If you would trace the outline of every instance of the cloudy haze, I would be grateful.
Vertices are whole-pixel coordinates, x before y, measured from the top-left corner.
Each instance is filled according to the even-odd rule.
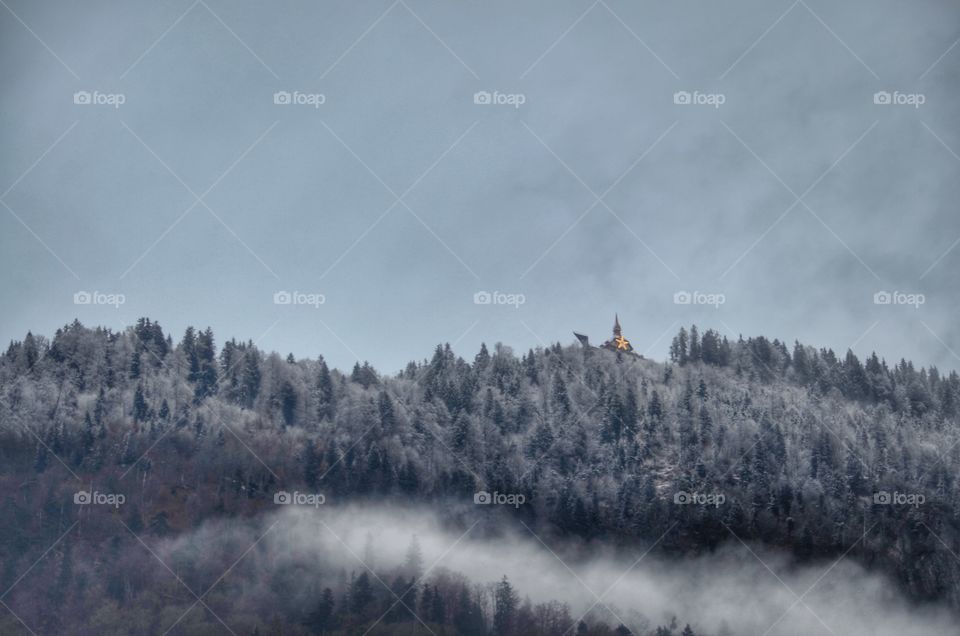
[[[258,346],[350,366],[358,357],[391,371],[446,340],[470,357],[482,342],[502,341],[519,349],[570,338],[573,329],[605,338],[616,310],[636,348],[660,359],[679,324],[709,325],[731,336],[756,334],[957,368],[960,332],[954,317],[960,222],[957,211],[960,140],[957,119],[960,7],[951,2],[681,2],[296,2],[5,2],[0,9],[3,151],[0,155],[1,339],[21,338],[28,329],[48,333],[72,319],[119,328],[146,314],[177,334],[188,324],[213,327],[218,338],[259,338]],[[673,303],[679,291],[724,294],[719,308]],[[121,307],[73,304],[78,291],[125,295]],[[278,290],[323,295],[322,306],[274,304]],[[878,291],[924,294],[922,306],[873,303]],[[479,291],[523,294],[523,305],[474,304]],[[79,91],[120,96],[123,105],[73,103]],[[274,104],[274,93],[284,91],[323,104]],[[475,104],[479,91],[494,93],[517,104]],[[874,104],[878,90],[919,104]],[[678,91],[721,104],[674,104]]]
[[[203,565],[203,576],[216,577],[220,572],[215,563],[257,540],[258,576],[247,576],[248,580],[275,581],[275,572],[306,567],[293,589],[304,590],[317,583],[335,585],[341,573],[364,572],[367,567],[387,573],[403,563],[406,551],[414,535],[422,548],[426,581],[450,571],[467,576],[470,583],[487,586],[507,575],[521,595],[535,602],[559,601],[569,604],[572,617],[578,619],[589,611],[591,617],[614,625],[623,622],[637,634],[677,617],[713,634],[725,625],[727,633],[784,636],[799,634],[843,634],[847,636],[890,636],[952,633],[953,618],[943,606],[910,604],[889,580],[844,558],[815,561],[803,567],[791,567],[785,553],[733,542],[712,553],[673,562],[646,555],[646,546],[635,546],[619,554],[606,545],[585,546],[536,535],[518,519],[492,515],[484,519],[470,510],[460,510],[461,523],[444,522],[434,508],[369,505],[292,509],[249,524],[213,522],[165,543],[159,550],[165,560],[179,563],[190,555],[203,553],[213,565]],[[262,592],[253,586],[244,590],[252,602]]]

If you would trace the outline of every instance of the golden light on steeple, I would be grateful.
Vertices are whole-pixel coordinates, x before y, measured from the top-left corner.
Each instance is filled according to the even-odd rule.
[[[615,314],[615,318],[612,338],[606,341],[601,345],[595,348],[616,352],[618,361],[621,359],[620,354],[625,353],[638,358],[643,358],[643,356],[635,352],[633,347],[628,339],[623,336],[618,314]],[[589,343],[588,337],[575,331],[574,334],[583,346],[588,350],[592,348]]]
[[[615,320],[613,328],[613,335],[612,339],[605,342],[602,346],[602,348],[618,352],[633,352],[633,348],[629,340],[623,337],[618,315],[615,313]]]

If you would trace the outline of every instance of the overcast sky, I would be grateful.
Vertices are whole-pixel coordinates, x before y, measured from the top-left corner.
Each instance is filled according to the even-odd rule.
[[[950,368],[960,368],[960,324],[956,319],[960,246],[960,132],[957,120],[960,6],[948,0],[859,2],[740,0],[736,2],[629,2],[621,0],[285,2],[202,0],[95,2],[4,0],[0,9],[0,126],[4,132],[0,162],[0,340],[21,339],[28,329],[45,334],[74,319],[119,329],[145,314],[179,338],[187,324],[213,327],[219,344],[232,335],[298,357],[322,354],[341,369],[361,358],[388,372],[428,355],[439,341],[471,359],[481,343],[502,341],[518,350],[572,338],[574,328],[600,340],[608,336],[615,311],[636,348],[660,359],[680,324],[807,343]],[[902,292],[890,305],[873,302],[879,291]],[[100,291],[91,304],[74,304],[75,293]],[[290,305],[273,302],[281,291],[301,292]],[[502,293],[489,304],[474,303],[482,291]],[[682,291],[699,293],[689,305],[674,302]],[[120,307],[94,304],[114,300],[105,294],[123,294]],[[874,103],[880,90],[899,103]]]

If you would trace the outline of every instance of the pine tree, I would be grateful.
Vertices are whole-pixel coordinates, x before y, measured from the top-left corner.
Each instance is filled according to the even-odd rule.
[[[494,633],[498,635],[506,635],[510,633],[519,601],[518,597],[512,586],[505,575],[497,585],[494,594],[494,612],[493,621]]]
[[[687,349],[688,345],[686,328],[681,327],[679,332],[674,338],[671,344],[670,351],[670,357],[671,361],[682,366],[687,362]]]
[[[555,412],[564,415],[569,414],[571,410],[566,384],[558,371],[554,373],[552,382],[551,405]]]
[[[304,466],[304,481],[309,488],[314,491],[318,488],[321,471],[321,457],[313,440],[308,440],[305,445],[303,462]]]
[[[623,408],[619,396],[615,390],[608,392],[605,402],[601,427],[601,441],[612,444],[619,442],[621,436],[623,431]]]
[[[442,595],[435,585],[433,588],[432,600],[428,615],[430,621],[440,624],[446,623],[446,606]]]
[[[481,343],[481,347],[480,350],[476,356],[474,362],[474,368],[479,372],[484,371],[488,366],[490,362],[490,356],[485,343]]]
[[[648,415],[655,420],[659,420],[663,414],[663,407],[658,392],[653,389],[648,406]]]
[[[325,587],[316,606],[304,622],[312,634],[322,634],[333,627],[333,612],[335,608],[335,604],[333,598],[333,591],[329,587]]]
[[[701,361],[702,351],[698,331],[696,325],[692,325],[690,331],[689,350],[688,359],[693,362]]]
[[[142,383],[137,385],[135,392],[132,412],[134,421],[139,422],[144,422],[147,418],[149,408],[145,399],[143,386]]]
[[[131,356],[131,361],[129,375],[129,379],[139,379],[141,376],[141,352],[139,342]]]
[[[331,375],[328,366],[321,355],[319,359],[317,382],[317,416],[320,421],[328,420],[332,419],[334,412],[334,389]]]
[[[710,439],[712,432],[712,420],[706,407],[707,406],[701,406],[699,413],[700,433],[701,438],[705,441]]]
[[[180,348],[187,360],[188,366],[187,381],[194,384],[198,380],[200,373],[200,365],[197,353],[197,340],[194,328],[191,326],[186,329],[180,344]]]
[[[708,329],[703,335],[701,339],[701,358],[704,363],[714,365],[720,365],[721,361],[721,343],[719,334],[712,329]]]
[[[363,614],[369,604],[373,602],[374,598],[373,591],[368,574],[365,570],[355,580],[351,586],[350,591],[350,608],[352,612],[359,615]]]
[[[297,393],[290,381],[285,381],[281,386],[279,398],[281,411],[284,422],[287,426],[291,426],[296,423],[297,403]]]
[[[798,341],[795,341],[792,364],[797,377],[797,381],[802,385],[808,384],[811,376],[811,371],[806,350]]]
[[[39,474],[44,472],[48,465],[48,452],[46,446],[38,441],[36,448],[34,462],[34,470]]]
[[[31,371],[40,357],[39,347],[37,341],[32,332],[28,331],[22,345],[22,351],[23,359],[25,363],[24,368],[25,371]]]
[[[403,569],[405,575],[417,582],[423,574],[423,556],[419,541],[416,535],[414,535],[407,549]]]
[[[452,435],[451,446],[453,451],[460,454],[466,450],[472,438],[470,422],[469,417],[463,413],[458,413],[452,425]]]
[[[99,390],[97,399],[94,406],[94,424],[98,426],[103,424],[103,417],[105,409],[105,392],[102,386]]]
[[[243,367],[240,384],[240,404],[245,408],[252,409],[259,394],[261,385],[261,380],[260,361],[258,352],[250,347],[244,351]]]
[[[195,349],[197,364],[195,399],[198,403],[207,397],[217,393],[217,375],[216,354],[212,329],[208,328],[197,336]]]
[[[527,446],[526,453],[528,457],[538,459],[547,453],[553,445],[555,440],[554,434],[548,422],[544,420],[538,424],[533,433]]]
[[[464,636],[483,636],[487,633],[485,623],[481,609],[470,597],[468,590],[466,586],[461,586],[457,603],[457,609],[454,616],[454,625],[458,633]]]
[[[92,452],[96,441],[96,434],[94,424],[89,412],[86,412],[84,416],[84,427],[80,445],[75,463],[79,465],[87,455]]]
[[[384,391],[380,391],[378,398],[378,409],[381,427],[385,434],[390,434],[396,430],[397,422],[392,401],[388,394]]]

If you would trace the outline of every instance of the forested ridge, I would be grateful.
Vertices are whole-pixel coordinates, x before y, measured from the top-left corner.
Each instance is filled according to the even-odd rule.
[[[138,537],[162,541],[220,519],[251,520],[273,508],[277,491],[323,493],[328,502],[406,500],[471,509],[477,491],[524,495],[522,505],[500,508],[549,537],[655,546],[658,554],[680,559],[737,540],[785,548],[798,563],[844,556],[894,578],[912,599],[960,605],[960,427],[960,378],[956,373],[869,358],[760,337],[729,339],[712,330],[680,329],[664,362],[560,343],[516,355],[507,346],[483,347],[470,361],[459,358],[447,344],[395,375],[381,374],[365,362],[346,372],[329,368],[323,358],[303,359],[261,351],[251,342],[230,340],[218,345],[211,330],[189,329],[176,341],[155,322],[145,319],[121,332],[72,323],[49,338],[29,333],[0,356],[0,560],[0,585],[45,633],[126,633],[172,621],[196,599],[164,597],[148,568],[114,567],[138,548]],[[422,581],[410,561],[387,579],[397,596],[386,595],[364,571],[353,573],[341,585],[300,590],[286,606],[272,600],[249,604],[244,625],[264,626],[264,633],[360,633],[398,598],[408,599],[375,629],[427,620],[437,634],[578,633],[577,613],[555,606],[523,604],[508,582],[491,591],[492,609],[485,611],[467,582]],[[126,496],[116,514],[127,528],[72,502],[80,487]],[[200,611],[179,623],[173,633],[205,633],[218,619]],[[178,575],[197,590],[213,583],[203,568],[185,565]],[[684,504],[683,494],[723,496],[719,505]],[[56,545],[27,578],[22,573],[79,520],[78,529]],[[585,623],[579,633],[614,634],[613,627]],[[2,633],[17,633],[21,623],[4,615]],[[680,634],[680,628],[663,625],[657,634]],[[70,627],[78,614],[91,631]]]

